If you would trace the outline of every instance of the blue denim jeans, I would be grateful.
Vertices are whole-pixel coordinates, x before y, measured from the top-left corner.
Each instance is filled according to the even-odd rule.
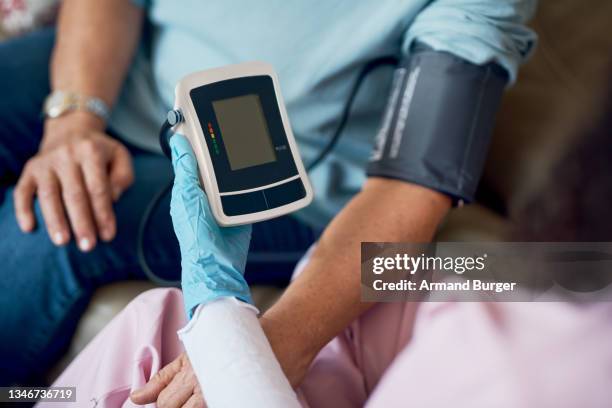
[[[61,247],[53,245],[47,235],[39,207],[35,205],[38,228],[27,235],[19,230],[14,213],[12,190],[26,161],[37,152],[43,131],[41,115],[42,103],[49,90],[48,66],[54,39],[54,30],[45,30],[0,44],[0,385],[39,381],[42,375],[66,349],[80,317],[96,288],[108,283],[132,279],[145,279],[137,257],[137,236],[143,210],[157,192],[173,179],[171,164],[165,157],[130,146],[136,181],[115,205],[118,229],[117,237],[110,243],[99,242],[94,250],[88,253],[81,253],[73,242]],[[316,238],[318,232],[290,217],[255,224],[247,267],[247,279],[251,283],[286,284],[296,262]],[[180,279],[180,267],[178,246],[169,215],[169,195],[156,208],[146,232],[144,246],[149,265],[158,274],[167,279]]]

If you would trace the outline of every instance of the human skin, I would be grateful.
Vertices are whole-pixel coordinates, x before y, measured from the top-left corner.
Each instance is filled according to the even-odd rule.
[[[292,385],[298,386],[312,361],[324,345],[339,333],[361,314],[375,304],[361,301],[361,242],[429,242],[452,204],[449,197],[429,189],[402,181],[380,178],[368,178],[362,189],[334,219],[323,233],[305,269],[287,289],[279,301],[263,315],[261,323],[275,353]]]
[[[21,231],[29,232],[36,228],[32,202],[37,195],[50,239],[57,245],[65,245],[73,235],[82,251],[89,251],[94,247],[98,238],[109,242],[115,237],[117,226],[112,204],[133,181],[134,175],[129,152],[124,145],[104,132],[106,125],[103,120],[94,114],[82,111],[74,111],[53,119],[45,120],[43,137],[37,153],[26,164],[14,191],[15,212]],[[144,11],[125,0],[65,0],[62,5],[50,70],[51,90],[71,91],[81,95],[99,97],[110,106],[115,102],[139,39]]]

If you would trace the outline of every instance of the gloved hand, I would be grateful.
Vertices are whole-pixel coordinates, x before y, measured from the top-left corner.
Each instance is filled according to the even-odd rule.
[[[222,297],[232,297],[253,304],[249,288],[243,276],[251,234],[251,226],[220,227],[212,215],[206,195],[200,186],[196,159],[189,142],[183,135],[175,134],[170,140],[170,145],[175,176],[171,200],[171,214],[175,233],[179,242],[181,255],[182,277],[181,281],[187,316],[191,319],[194,310],[200,304],[207,303]]]

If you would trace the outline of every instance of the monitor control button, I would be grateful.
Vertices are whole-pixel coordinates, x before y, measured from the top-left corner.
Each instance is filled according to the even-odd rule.
[[[289,182],[265,189],[262,191],[265,196],[268,208],[274,208],[282,206],[303,198],[307,195],[300,177]]]
[[[221,196],[223,211],[227,216],[235,216],[247,214],[264,211],[268,209],[266,202],[266,196],[265,198],[262,190],[254,192]]]

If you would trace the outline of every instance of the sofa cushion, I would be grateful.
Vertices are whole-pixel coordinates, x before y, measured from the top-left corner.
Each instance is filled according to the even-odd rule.
[[[591,122],[599,112],[603,89],[602,84],[610,78],[612,55],[612,39],[610,24],[612,20],[612,3],[608,0],[556,0],[541,2],[536,16],[532,24],[539,36],[539,45],[533,57],[521,70],[517,84],[505,95],[496,123],[495,131],[481,186],[482,191],[492,193],[495,202],[500,203],[511,214],[518,210],[548,177],[550,166],[571,146],[570,139]]]

